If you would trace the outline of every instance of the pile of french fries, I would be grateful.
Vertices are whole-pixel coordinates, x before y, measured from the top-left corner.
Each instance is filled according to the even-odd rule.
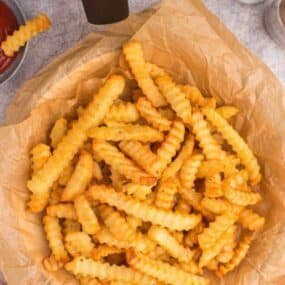
[[[214,98],[204,97],[196,87],[188,85],[178,85],[162,68],[145,61],[140,43],[132,40],[123,45],[123,54],[137,83],[128,101],[121,95],[124,91],[126,79],[120,75],[111,75],[86,107],[78,107],[77,118],[71,121],[61,118],[56,121],[50,133],[50,144],[39,143],[31,150],[32,174],[27,186],[31,193],[28,209],[35,213],[44,212],[43,224],[51,254],[42,262],[46,270],[55,271],[64,268],[83,284],[166,284],[201,285],[210,283],[203,274],[208,270],[221,277],[235,269],[246,256],[255,233],[263,227],[265,219],[250,207],[261,201],[261,195],[251,188],[261,181],[260,169],[257,160],[249,147],[228,121],[239,112],[234,106],[218,106]]]

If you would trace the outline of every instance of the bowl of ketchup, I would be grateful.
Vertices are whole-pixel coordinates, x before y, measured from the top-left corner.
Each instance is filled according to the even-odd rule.
[[[25,17],[23,12],[16,0],[0,0],[0,43],[6,40],[7,36],[11,35],[16,30],[17,30],[20,25],[25,23]],[[15,74],[23,62],[27,47],[26,45],[25,47],[12,57],[7,57],[4,53],[0,47],[0,84],[4,82]]]

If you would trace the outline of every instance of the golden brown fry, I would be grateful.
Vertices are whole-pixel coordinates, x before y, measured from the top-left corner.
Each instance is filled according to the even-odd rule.
[[[258,162],[250,148],[242,138],[221,115],[214,110],[210,108],[204,108],[203,111],[207,118],[217,129],[229,143],[237,154],[241,161],[247,169],[251,183],[255,185],[260,182],[261,178],[260,169]]]
[[[115,104],[111,107],[109,111],[106,115],[104,119],[104,122],[114,121],[115,122],[125,123],[129,123],[137,121],[139,118],[139,113],[135,105],[131,103],[127,102],[120,102],[116,104]]]
[[[183,165],[180,171],[179,175],[181,186],[186,189],[191,189],[193,188],[196,177],[196,175],[203,159],[203,155],[199,154],[196,154],[186,160]]]
[[[186,124],[191,122],[191,106],[190,102],[186,97],[186,96],[182,90],[178,87],[172,79],[172,78],[167,75],[163,75],[165,76],[157,77],[155,81],[163,95],[176,113],[178,117],[182,119],[185,124],[186,122]]]
[[[122,252],[122,250],[118,248],[112,246],[104,245],[99,245],[99,246],[93,249],[91,254],[91,258],[94,260],[100,260],[109,255]]]
[[[43,222],[44,228],[46,235],[47,240],[49,244],[50,249],[56,261],[60,263],[64,263],[68,261],[68,255],[64,248],[63,239],[59,222],[59,219],[55,217],[45,216],[44,215]]]
[[[131,68],[133,74],[139,86],[148,99],[150,100],[155,107],[157,107],[166,105],[166,101],[160,93],[158,89],[151,78],[147,69],[143,54],[143,50],[139,42],[133,41],[129,41],[123,45],[123,52]]]
[[[203,114],[198,111],[192,115],[192,117],[191,124],[193,129],[193,133],[195,134],[197,140],[198,140],[201,147],[205,156],[208,160],[212,159],[216,159],[221,160],[225,158],[225,154],[221,148],[211,135],[208,123],[206,121],[203,117]]]
[[[229,202],[225,199],[220,198],[220,199],[205,197],[204,197],[201,202],[201,204],[204,208],[213,213],[219,215],[224,213],[233,211],[236,207],[237,209],[240,207],[237,207]]]
[[[177,241],[175,237],[167,230],[161,227],[157,226],[152,226],[148,232],[148,235],[150,239],[151,239],[159,245],[167,252],[172,256],[181,262],[186,262],[184,263],[190,262],[193,256],[193,252],[188,248],[185,247]]]
[[[63,170],[60,174],[58,181],[58,184],[62,186],[66,186],[70,179],[74,171],[74,165],[71,163],[69,163]]]
[[[175,120],[176,116],[175,110],[174,112],[170,107],[162,107],[158,109],[159,113],[166,119],[171,121]]]
[[[148,126],[144,125],[124,124],[120,124],[122,125],[118,125],[110,127],[97,127],[91,128],[88,132],[88,136],[100,140],[114,141],[131,140],[135,140],[143,142],[154,142],[163,140],[163,134],[156,130]]]
[[[59,118],[55,123],[50,133],[51,146],[54,148],[56,148],[56,147],[63,137],[66,135],[67,131],[67,120],[63,118]]]
[[[63,190],[63,188],[62,187],[57,184],[59,183],[55,183],[52,188],[51,191],[49,199],[49,205],[53,205],[58,204],[61,202],[61,197]]]
[[[163,68],[160,67],[153,63],[149,62],[147,62],[146,65],[147,70],[151,77],[154,78],[161,76],[166,75],[166,73],[163,69]]]
[[[38,172],[41,169],[51,156],[51,153],[50,148],[48,145],[41,143],[39,144],[38,144],[34,147],[33,148],[30,153],[31,153],[32,168],[34,173]]]
[[[187,230],[192,228],[196,226],[201,220],[201,216],[197,215],[186,214],[179,212],[170,212],[151,206],[144,202],[133,199],[127,196],[122,193],[117,192],[112,188],[101,185],[101,186],[96,185],[91,187],[87,194],[90,199],[94,200],[98,200],[102,203],[106,203],[119,209],[122,210],[128,214],[139,218],[144,221],[148,221],[154,224],[169,228],[171,230]]]
[[[6,40],[1,43],[1,47],[7,57],[13,57],[15,53],[19,51],[22,46],[23,46],[34,37],[40,33],[49,29],[51,25],[51,23],[49,19],[45,14],[41,13],[41,14],[26,22],[25,25],[21,25],[18,30],[14,31],[12,35],[7,36]]]
[[[84,111],[82,115],[65,136],[58,145],[51,158],[47,162],[41,170],[34,175],[32,177],[27,183],[29,190],[34,193],[48,193],[50,188],[57,179],[62,171],[72,159],[87,138],[86,132],[90,127],[98,125],[102,120],[114,101],[120,94],[123,90],[125,85],[124,77],[117,75],[113,75],[106,81],[104,85],[94,97],[92,101]]]
[[[217,173],[212,176],[207,177],[205,180],[205,190],[204,195],[207,197],[215,198],[224,196],[223,195],[222,182],[221,175],[218,173]]]
[[[104,180],[103,179],[103,174],[100,166],[98,162],[94,160],[93,163],[93,177],[98,181]]]
[[[49,199],[49,193],[42,193],[40,194],[32,194],[30,197],[30,201],[27,203],[27,207],[30,212],[34,213],[38,213],[42,211],[48,203]]]
[[[239,111],[239,109],[233,106],[225,105],[226,106],[222,106],[216,109],[216,112],[220,114],[223,118],[227,120],[235,116]]]
[[[75,220],[65,219],[63,223],[63,234],[66,235],[69,233],[77,232],[81,231],[81,226],[79,222]]]
[[[187,99],[189,99],[191,103],[191,105],[204,106],[207,104],[207,99],[203,96],[198,88],[194,86],[186,85],[182,85],[184,86],[180,86],[181,89],[184,93]]]
[[[94,247],[94,246],[88,234],[84,232],[72,232],[65,235],[65,247],[71,256],[82,256],[89,257],[91,254]]]
[[[186,213],[190,213],[192,209],[191,205],[184,199],[180,197],[178,202],[177,203],[176,208],[175,206],[175,211],[180,211]]]
[[[150,149],[148,145],[144,145],[141,143],[137,141],[121,141],[119,145],[120,149],[127,155],[135,161],[136,163],[150,174],[156,177],[158,177],[160,174],[159,166],[158,162],[158,158]]]
[[[97,218],[91,206],[87,200],[84,196],[78,196],[74,201],[74,205],[78,220],[82,226],[84,232],[88,233],[89,234],[94,234],[100,230],[100,226]]]
[[[149,186],[133,183],[127,183],[129,184],[125,184],[122,188],[122,191],[135,198],[139,200],[147,200],[148,197],[152,192],[151,186]]]
[[[173,206],[174,208],[175,200],[175,195],[178,191],[178,186],[176,181],[172,179],[173,180],[169,179],[161,183],[158,188],[156,193],[155,206],[167,210],[172,210]]]
[[[187,232],[184,237],[184,242],[185,246],[189,247],[193,247],[194,245],[198,244],[198,235],[203,232],[203,231],[205,227],[205,223],[201,222],[194,228],[194,229]]]
[[[186,159],[188,159],[192,154],[194,147],[194,139],[192,135],[188,135],[186,138],[185,142],[177,156],[174,160],[175,161],[171,162],[163,172],[161,179],[163,181],[176,176]]]
[[[136,166],[136,165],[114,146],[107,142],[99,140],[93,140],[93,148],[96,153],[109,165],[121,174],[136,183],[148,185],[152,185],[156,180],[156,178],[145,172]]]
[[[168,284],[178,285],[182,284],[189,285],[204,285],[209,284],[208,280],[202,277],[184,271],[179,268],[172,266],[167,263],[152,259],[144,255],[136,253],[132,251],[128,251],[127,258],[128,262],[130,266],[139,271],[143,273],[147,276],[150,276]]]
[[[123,187],[128,181],[125,177],[112,167],[110,169],[111,174],[110,177],[112,184],[112,186],[116,189],[121,191]]]
[[[231,271],[240,264],[241,261],[243,260],[247,253],[251,243],[252,237],[251,235],[245,235],[240,242],[237,248],[234,252],[234,255],[232,259],[227,264],[220,266],[219,271],[219,272],[222,276]]]
[[[52,255],[50,255],[50,256],[43,259],[43,265],[46,270],[50,272],[53,272],[57,271],[62,268],[64,264],[60,262],[56,261],[55,257]]]
[[[238,221],[243,227],[252,231],[257,231],[261,229],[264,225],[265,221],[265,218],[259,215],[252,210],[247,208],[244,208],[240,214]]]
[[[159,161],[159,164],[160,170],[164,170],[171,161],[172,159],[176,154],[176,153],[180,148],[181,144],[184,140],[185,128],[182,122],[178,120],[177,120],[175,121],[174,121],[168,134],[163,142],[159,148],[158,147],[157,153]]]
[[[79,275],[87,276],[95,278],[96,277],[102,280],[106,279],[107,280],[121,281],[128,282],[132,282],[136,284],[147,285],[153,285],[158,284],[156,280],[141,273],[132,269],[128,268],[124,266],[110,265],[107,263],[96,261],[82,257],[76,257],[70,262],[65,265],[65,269],[70,272],[76,275],[81,274]]]
[[[48,215],[52,217],[63,218],[74,220],[78,219],[73,205],[72,203],[63,204],[65,203],[59,203],[61,204],[52,205],[48,207],[47,208],[46,210]]]
[[[155,128],[162,132],[163,131],[167,131],[169,130],[171,125],[171,121],[162,116],[156,108],[152,106],[151,102],[146,98],[145,97],[141,97],[137,100],[136,106],[142,117],[151,125]]]
[[[77,163],[75,169],[73,173],[62,194],[62,201],[69,201],[76,197],[84,192],[87,186],[91,180],[93,175],[93,160],[92,155],[85,151],[81,151],[78,162]]]
[[[138,230],[136,229],[142,225],[142,220],[132,216],[127,216],[126,219],[128,223],[133,229]]]

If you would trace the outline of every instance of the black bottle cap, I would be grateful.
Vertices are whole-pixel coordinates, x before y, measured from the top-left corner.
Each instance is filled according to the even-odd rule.
[[[120,21],[128,17],[129,13],[129,11],[128,0],[82,0],[87,17],[87,18],[90,23],[99,25],[104,24],[108,24]]]

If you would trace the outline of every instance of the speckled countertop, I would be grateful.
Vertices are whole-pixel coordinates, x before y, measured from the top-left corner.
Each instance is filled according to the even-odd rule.
[[[5,111],[15,93],[15,90],[26,80],[31,77],[41,68],[51,61],[52,59],[77,42],[90,31],[99,29],[100,28],[89,24],[86,19],[81,0],[62,0],[58,1],[54,0],[50,1],[40,0],[18,0],[28,18],[36,15],[40,12],[44,12],[49,15],[53,23],[53,28],[47,33],[43,34],[36,38],[30,43],[28,52],[23,65],[14,78],[0,86],[0,123],[3,122]],[[249,5],[241,4],[236,0],[204,0],[205,4],[217,15],[221,18],[232,32],[239,38],[242,43],[250,49],[266,63],[285,85],[285,51],[278,47],[271,39],[266,32],[263,25],[263,14],[267,4]],[[136,12],[140,11],[159,1],[156,0],[129,0],[131,11]]]

